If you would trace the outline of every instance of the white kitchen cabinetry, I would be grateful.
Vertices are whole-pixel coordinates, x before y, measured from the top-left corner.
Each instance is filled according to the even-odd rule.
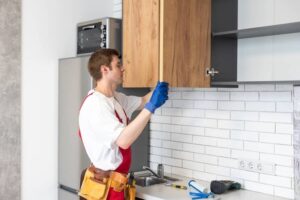
[[[276,35],[272,35],[272,31],[270,34],[272,36],[255,37],[239,39],[238,42],[237,65],[237,81],[240,82],[273,81],[300,81],[300,34],[295,31],[291,31],[295,33]],[[268,26],[272,25],[273,26],[292,23],[295,29],[300,29],[300,23],[294,23],[296,22],[300,22],[300,0],[267,0],[263,1],[255,0],[239,0],[238,11],[238,25],[239,29],[244,29]]]

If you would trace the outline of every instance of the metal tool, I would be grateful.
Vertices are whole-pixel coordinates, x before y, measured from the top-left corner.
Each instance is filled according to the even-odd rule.
[[[172,182],[168,182],[164,184],[167,186],[174,187],[175,188],[187,190],[187,186],[178,184],[170,183]]]

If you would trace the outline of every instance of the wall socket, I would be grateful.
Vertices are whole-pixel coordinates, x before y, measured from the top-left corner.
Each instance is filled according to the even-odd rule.
[[[275,173],[275,164],[271,163],[264,163],[258,160],[244,160],[240,159],[238,163],[238,168],[244,170],[250,171],[267,174],[274,175]]]

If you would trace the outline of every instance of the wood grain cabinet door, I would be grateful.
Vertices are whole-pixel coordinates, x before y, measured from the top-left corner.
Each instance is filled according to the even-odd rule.
[[[161,40],[161,47],[160,52],[161,58],[160,63],[161,67],[160,74],[162,80],[169,82],[172,87],[210,87],[210,77],[206,77],[206,68],[210,68],[211,64],[211,0],[161,0]]]
[[[159,79],[160,80],[169,82],[171,87],[210,87],[210,77],[205,76],[206,72],[206,68],[209,68],[211,64],[211,0],[123,0],[123,63],[125,66],[124,80],[123,87],[154,87]]]
[[[123,62],[125,69],[123,87],[154,87],[158,81],[159,69],[159,0],[123,0]]]

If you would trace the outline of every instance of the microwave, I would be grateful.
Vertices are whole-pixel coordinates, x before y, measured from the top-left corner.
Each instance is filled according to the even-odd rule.
[[[82,22],[77,24],[77,55],[90,54],[94,52],[99,49],[108,48],[116,49],[121,55],[122,47],[122,19],[111,18],[107,17],[108,18],[103,18],[86,22]]]

